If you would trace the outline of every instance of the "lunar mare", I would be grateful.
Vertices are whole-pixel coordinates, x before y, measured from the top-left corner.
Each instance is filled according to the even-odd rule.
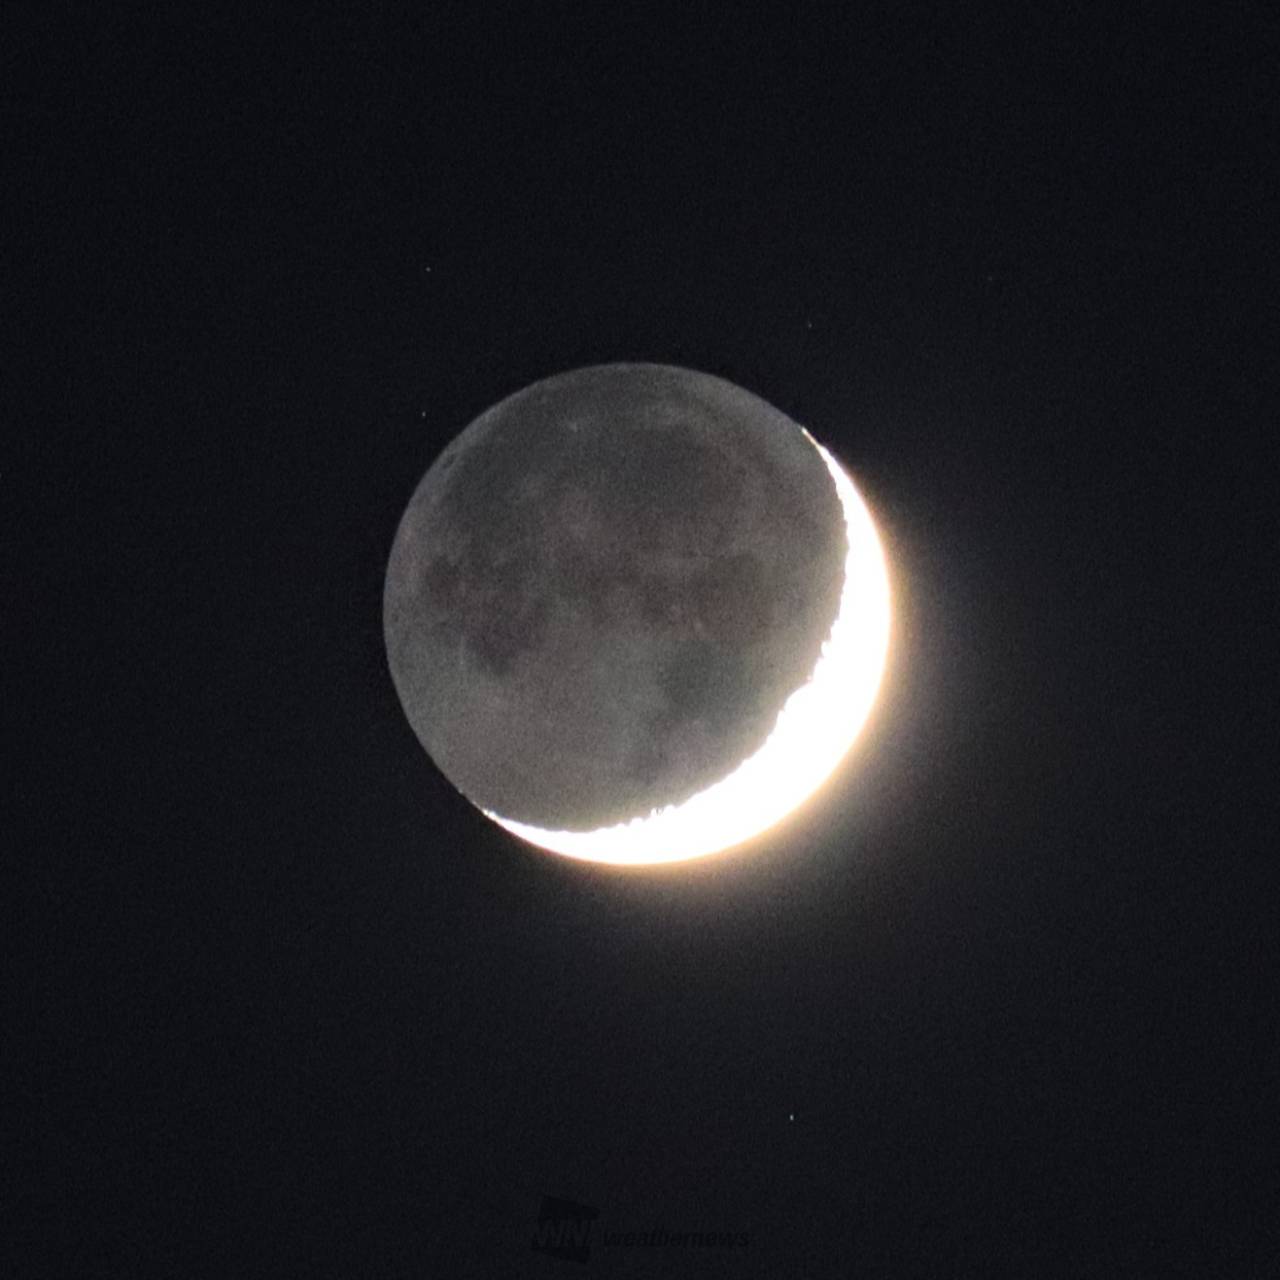
[[[888,639],[887,578],[874,527],[849,478],[799,425],[753,394],[711,375],[660,365],[614,364],[576,370],[535,383],[483,412],[439,455],[415,490],[397,529],[384,585],[384,630],[390,671],[408,722],[436,766],[473,805],[523,839],[572,856],[634,862],[689,858],[746,839],[799,803],[839,761],[870,707]]]
[[[542,830],[487,811],[487,816],[517,836],[547,850],[573,858],[622,864],[651,864],[686,860],[718,852],[758,836],[800,806],[829,778],[855,742],[871,710],[881,680],[890,634],[890,597],[887,570],[874,522],[851,480],[825,449],[810,437],[832,476],[845,518],[848,546],[839,612],[810,679],[787,700],[766,743],[730,775],[684,803],[660,809],[617,826],[588,832]]]

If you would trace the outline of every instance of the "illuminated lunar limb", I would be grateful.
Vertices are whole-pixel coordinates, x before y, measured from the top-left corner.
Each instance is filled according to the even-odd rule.
[[[800,806],[831,776],[856,740],[871,711],[884,671],[890,633],[890,594],[886,563],[873,519],[852,481],[830,454],[806,432],[832,477],[844,518],[848,546],[838,613],[809,679],[788,698],[764,744],[727,777],[680,804],[658,809],[628,822],[591,831],[549,831],[485,810],[487,816],[520,838],[549,851],[577,859],[631,865],[677,862],[716,853],[758,836]]]

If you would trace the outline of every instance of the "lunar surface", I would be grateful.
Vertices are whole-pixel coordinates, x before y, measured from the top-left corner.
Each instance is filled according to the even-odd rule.
[[[807,433],[771,405],[721,379],[663,365],[619,364],[582,369],[541,381],[490,408],[449,445],[425,474],[403,515],[390,556],[384,592],[384,629],[391,673],[407,719],[436,766],[475,806],[523,838],[566,855],[645,863],[699,855],[744,840],[783,816],[823,781],[851,745],[874,700],[888,639],[888,579],[873,523],[847,475]]]

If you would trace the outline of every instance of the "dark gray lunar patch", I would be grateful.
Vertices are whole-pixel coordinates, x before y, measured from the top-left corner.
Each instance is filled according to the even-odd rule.
[[[684,800],[723,777],[763,743],[788,695],[808,678],[837,611],[846,545],[840,504],[823,461],[797,425],[765,402],[720,379],[667,366],[620,364],[583,369],[542,381],[501,402],[470,425],[427,471],[403,516],[390,557],[384,595],[384,626],[392,677],[414,732],[443,773],[477,806],[543,829],[590,830]]]

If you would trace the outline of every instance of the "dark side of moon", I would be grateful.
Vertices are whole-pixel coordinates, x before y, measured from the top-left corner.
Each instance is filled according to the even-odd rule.
[[[486,411],[449,445],[423,477],[399,525],[384,584],[384,630],[392,677],[410,724],[431,758],[459,791],[482,809],[543,829],[586,831],[617,824],[687,799],[728,775],[765,742],[786,699],[812,673],[839,606],[847,542],[840,504],[821,455],[793,421],[752,394],[710,375],[660,365],[616,364],[582,369],[534,384]]]

